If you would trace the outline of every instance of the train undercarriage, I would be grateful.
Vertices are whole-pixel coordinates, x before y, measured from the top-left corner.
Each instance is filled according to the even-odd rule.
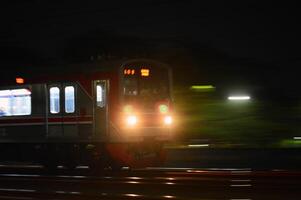
[[[2,143],[0,146],[0,162],[13,162],[17,161],[43,165],[46,169],[55,170],[58,166],[62,166],[68,169],[72,170],[79,166],[88,166],[91,170],[96,172],[105,169],[120,170],[124,167],[133,168],[138,168],[159,166],[163,164],[165,160],[166,154],[164,150],[162,142],[118,143],[111,143],[95,142],[91,143],[85,142],[37,142],[31,143]]]

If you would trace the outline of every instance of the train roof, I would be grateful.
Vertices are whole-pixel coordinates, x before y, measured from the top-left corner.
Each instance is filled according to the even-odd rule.
[[[90,62],[71,64],[63,64],[41,65],[25,67],[17,71],[13,71],[9,72],[4,76],[1,77],[0,81],[0,85],[14,85],[16,77],[21,77],[28,80],[38,79],[42,79],[46,77],[55,77],[70,76],[87,75],[99,72],[100,73],[104,72],[113,73],[117,73],[122,66],[126,66],[134,63],[141,64],[145,64],[145,63],[159,67],[166,68],[170,68],[167,64],[154,60],[141,58],[143,59],[128,59],[110,60]]]

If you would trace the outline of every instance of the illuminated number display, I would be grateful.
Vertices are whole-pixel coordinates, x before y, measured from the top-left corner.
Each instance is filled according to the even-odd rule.
[[[124,69],[124,75],[135,75],[135,70],[133,69]]]
[[[136,70],[134,69],[129,68],[125,68],[123,71],[123,74],[126,76],[131,76],[136,74]],[[150,76],[150,70],[148,68],[142,67],[140,71],[140,76],[146,77]]]
[[[150,70],[145,68],[142,68],[141,71],[141,76],[145,76],[146,77],[150,75]]]

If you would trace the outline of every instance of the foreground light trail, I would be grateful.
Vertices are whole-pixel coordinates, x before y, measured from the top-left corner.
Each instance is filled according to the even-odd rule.
[[[190,168],[158,168],[135,170],[123,170],[119,172],[112,172],[108,170],[103,171],[100,175],[91,175],[86,168],[81,168],[71,172],[60,168],[55,174],[47,174],[42,168],[40,171],[35,168],[11,168],[2,166],[0,169],[0,199],[88,199],[96,199],[100,198],[111,199],[189,199],[257,199],[292,199],[301,193],[299,189],[301,173],[297,172],[279,171],[253,171],[245,168],[237,169],[220,169],[216,168],[212,169]]]

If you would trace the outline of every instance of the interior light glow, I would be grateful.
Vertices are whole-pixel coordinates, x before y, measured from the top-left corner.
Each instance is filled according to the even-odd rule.
[[[172,117],[170,116],[165,116],[164,118],[164,122],[167,126],[168,125],[172,124]]]
[[[244,100],[249,100],[252,98],[249,96],[229,96],[228,99],[229,100],[237,101]]]
[[[149,76],[149,74],[150,70],[148,69],[141,69],[141,76]]]
[[[15,90],[11,90],[11,94],[15,96],[20,96],[24,95],[24,96],[32,94],[31,93],[31,91],[27,89],[13,89]]]
[[[24,84],[24,79],[19,77],[16,78],[16,83],[19,84]]]

